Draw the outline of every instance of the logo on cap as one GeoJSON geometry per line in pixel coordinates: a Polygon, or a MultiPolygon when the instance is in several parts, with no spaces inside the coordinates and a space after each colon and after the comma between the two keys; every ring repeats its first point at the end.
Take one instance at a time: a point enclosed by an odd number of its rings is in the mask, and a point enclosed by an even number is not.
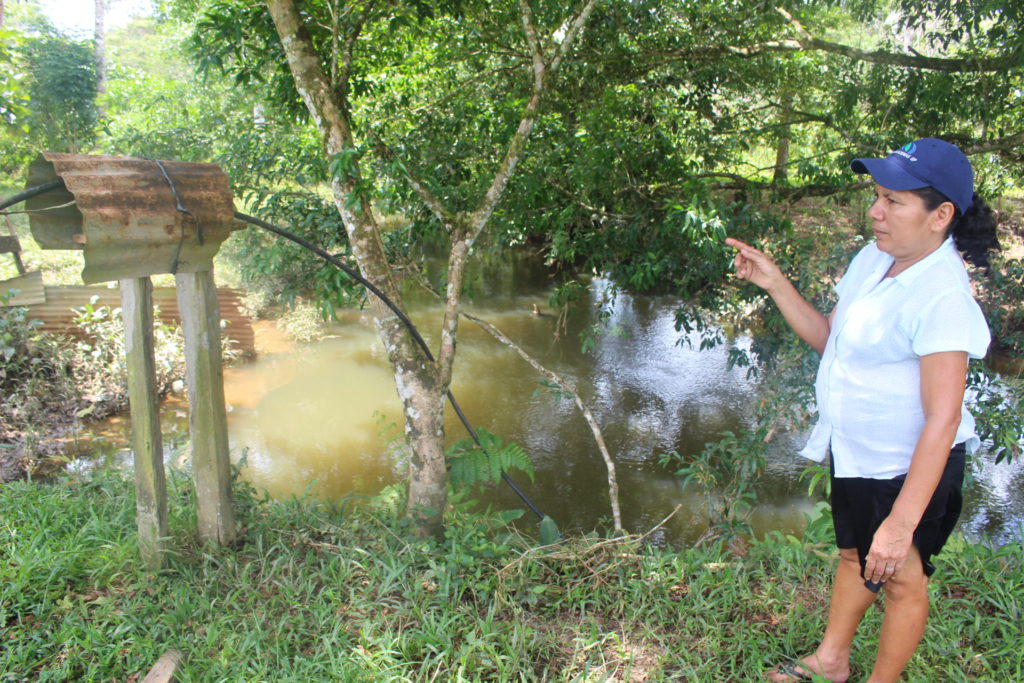
{"type": "Polygon", "coordinates": [[[917,145],[912,141],[901,148],[894,151],[892,154],[900,156],[905,158],[912,162],[919,160],[914,155],[917,149],[917,145]]]}

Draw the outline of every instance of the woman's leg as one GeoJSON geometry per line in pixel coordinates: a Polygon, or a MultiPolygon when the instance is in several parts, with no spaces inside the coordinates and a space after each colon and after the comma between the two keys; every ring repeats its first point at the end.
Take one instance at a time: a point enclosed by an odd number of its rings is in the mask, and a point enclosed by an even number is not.
{"type": "MultiPolygon", "coordinates": [[[[866,611],[875,600],[877,595],[865,588],[856,548],[840,549],[840,559],[833,585],[828,623],[822,640],[816,651],[798,662],[799,670],[816,673],[830,680],[841,683],[849,678],[849,660],[852,641],[857,628],[866,611]]],[[[769,672],[768,679],[777,682],[792,681],[795,677],[779,671],[769,672]]]]}
{"type": "Polygon", "coordinates": [[[928,578],[924,573],[920,555],[916,547],[912,546],[906,560],[899,573],[885,583],[886,604],[876,661],[869,682],[879,683],[897,680],[916,649],[923,635],[929,611],[928,578]]]}

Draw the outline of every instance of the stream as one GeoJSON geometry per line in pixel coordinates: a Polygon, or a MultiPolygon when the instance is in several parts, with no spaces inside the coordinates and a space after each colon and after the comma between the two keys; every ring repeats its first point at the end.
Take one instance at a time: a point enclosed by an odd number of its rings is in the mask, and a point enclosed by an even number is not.
{"type": "MultiPolygon", "coordinates": [[[[595,324],[599,306],[607,297],[607,283],[598,281],[590,288],[592,304],[569,320],[566,332],[555,338],[557,319],[547,307],[553,284],[540,264],[515,258],[478,282],[466,311],[491,322],[543,364],[574,383],[600,425],[617,468],[624,527],[639,534],[657,525],[681,502],[684,507],[655,534],[657,542],[692,543],[707,529],[701,494],[657,462],[660,453],[694,454],[724,431],[749,429],[759,386],[740,368],[728,368],[728,346],[749,344],[744,336],[702,351],[697,340],[682,344],[673,323],[677,301],[669,297],[618,295],[608,325],[615,333],[598,335],[588,353],[582,352],[579,333],[595,324]]],[[[392,377],[369,312],[348,311],[328,326],[326,338],[307,345],[282,343],[272,323],[259,328],[267,349],[254,361],[225,369],[225,387],[233,461],[244,458],[243,477],[278,499],[306,493],[335,501],[350,495],[372,495],[397,480],[396,460],[401,460],[401,412],[392,377]]],[[[553,397],[532,367],[466,319],[461,320],[453,392],[471,422],[524,447],[534,463],[535,481],[518,472],[511,474],[529,497],[565,531],[589,532],[599,524],[610,528],[606,470],[589,428],[570,399],[553,397]]],[[[961,526],[966,533],[1000,544],[1021,540],[1024,521],[1024,463],[997,464],[982,450],[971,461],[961,526]]],[[[799,535],[813,506],[799,477],[807,462],[795,455],[803,435],[782,435],[773,442],[766,472],[757,484],[758,502],[750,522],[758,535],[774,530],[799,535]]],[[[70,467],[130,466],[129,417],[120,416],[99,425],[70,467]]],[[[170,397],[162,411],[165,459],[171,464],[180,461],[187,443],[187,406],[181,397],[170,397]]],[[[412,297],[410,315],[433,348],[442,310],[425,297],[412,297]]],[[[488,502],[498,508],[525,508],[509,488],[501,484],[485,493],[488,502]]],[[[465,431],[449,407],[446,426],[448,443],[465,437],[465,431]]]]}

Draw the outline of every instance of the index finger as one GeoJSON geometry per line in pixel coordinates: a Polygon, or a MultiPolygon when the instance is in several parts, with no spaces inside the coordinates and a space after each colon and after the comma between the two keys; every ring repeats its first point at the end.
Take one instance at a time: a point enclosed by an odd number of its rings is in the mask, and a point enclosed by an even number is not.
{"type": "Polygon", "coordinates": [[[727,237],[725,240],[725,244],[731,247],[738,249],[745,249],[752,250],[753,248],[749,245],[739,240],[732,237],[727,237]]]}

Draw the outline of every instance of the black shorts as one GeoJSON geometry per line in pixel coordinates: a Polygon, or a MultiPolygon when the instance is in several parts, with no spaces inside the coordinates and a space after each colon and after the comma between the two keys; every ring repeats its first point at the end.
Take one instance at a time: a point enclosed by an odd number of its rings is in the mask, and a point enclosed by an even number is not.
{"type": "MultiPolygon", "coordinates": [[[[901,475],[892,479],[848,478],[835,478],[834,466],[831,466],[832,483],[831,490],[832,513],[838,547],[842,549],[856,548],[863,572],[874,534],[889,514],[907,475],[901,475]]],[[[965,465],[965,449],[963,444],[957,444],[951,451],[940,481],[914,533],[913,541],[921,556],[925,574],[931,576],[935,569],[930,559],[941,550],[958,520],[962,506],[962,487],[965,465]]]]}

